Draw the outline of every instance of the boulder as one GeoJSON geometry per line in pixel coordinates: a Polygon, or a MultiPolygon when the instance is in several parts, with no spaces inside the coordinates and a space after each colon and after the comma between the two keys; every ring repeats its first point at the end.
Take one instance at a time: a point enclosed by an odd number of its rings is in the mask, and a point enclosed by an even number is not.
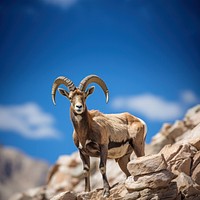
{"type": "Polygon", "coordinates": [[[191,128],[191,129],[200,123],[200,104],[197,105],[189,109],[186,113],[184,120],[183,120],[187,126],[191,128]]]}
{"type": "Polygon", "coordinates": [[[178,193],[177,186],[175,182],[171,182],[167,187],[156,189],[145,188],[145,189],[138,191],[134,191],[126,194],[123,200],[143,200],[152,199],[152,200],[156,199],[161,200],[178,200],[178,193]]]}
{"type": "Polygon", "coordinates": [[[178,175],[178,177],[173,181],[176,181],[178,189],[178,193],[179,192],[183,194],[185,198],[190,197],[198,197],[196,196],[200,197],[200,186],[193,181],[191,177],[182,172],[178,175]]]}
{"type": "Polygon", "coordinates": [[[192,173],[192,176],[191,176],[194,181],[198,184],[200,185],[200,162],[195,168],[192,173]]]}
{"type": "Polygon", "coordinates": [[[185,140],[187,140],[188,138],[189,143],[194,146],[197,150],[200,150],[200,124],[196,126],[191,132],[190,136],[186,137],[185,140]]]}
{"type": "Polygon", "coordinates": [[[130,191],[137,191],[142,190],[146,188],[152,188],[150,189],[158,188],[167,187],[171,180],[172,180],[173,176],[173,175],[170,171],[166,170],[161,170],[161,171],[153,173],[150,173],[145,175],[131,176],[126,179],[125,184],[126,188],[130,191]]]}
{"type": "Polygon", "coordinates": [[[167,164],[163,155],[161,154],[154,154],[156,155],[152,155],[143,157],[134,158],[136,159],[130,161],[127,166],[128,169],[131,175],[134,176],[143,175],[151,173],[158,172],[162,170],[167,169],[167,164]]]}
{"type": "Polygon", "coordinates": [[[171,183],[166,186],[168,187],[153,189],[147,188],[141,191],[140,192],[140,198],[137,199],[141,200],[145,200],[150,199],[155,200],[153,199],[158,200],[178,200],[178,191],[176,183],[172,182],[171,183]]]}
{"type": "Polygon", "coordinates": [[[168,132],[168,131],[171,126],[170,124],[166,123],[162,125],[162,127],[159,133],[158,133],[154,136],[153,136],[151,144],[147,145],[146,144],[145,150],[145,154],[148,155],[155,154],[159,152],[164,146],[168,144],[172,144],[174,142],[168,138],[167,138],[165,133],[168,132]]]}
{"type": "Polygon", "coordinates": [[[46,178],[49,167],[47,163],[41,160],[34,159],[25,154],[19,150],[11,147],[8,147],[0,146],[0,199],[5,200],[10,199],[13,195],[13,194],[22,192],[27,190],[31,188],[39,187],[45,183],[46,178]]]}
{"type": "Polygon", "coordinates": [[[67,191],[65,192],[59,193],[59,194],[50,199],[51,200],[76,200],[77,198],[75,194],[69,191],[67,191]]]}
{"type": "Polygon", "coordinates": [[[180,120],[177,120],[172,126],[167,129],[167,131],[163,132],[163,135],[167,137],[169,139],[173,141],[175,141],[177,137],[181,136],[187,129],[187,127],[186,127],[184,122],[180,120]]]}
{"type": "Polygon", "coordinates": [[[168,169],[174,173],[176,175],[177,175],[181,172],[183,172],[188,175],[192,174],[191,173],[191,168],[192,158],[195,154],[197,151],[194,147],[189,144],[175,144],[171,145],[167,145],[159,152],[164,155],[165,158],[168,165],[168,169]]]}
{"type": "MultiPolygon", "coordinates": [[[[125,187],[123,182],[121,182],[117,184],[111,188],[110,192],[110,196],[106,198],[106,200],[113,200],[113,199],[118,200],[124,200],[124,198],[128,192],[126,188],[125,187]]],[[[105,200],[105,199],[102,194],[103,194],[103,188],[99,188],[87,193],[83,192],[78,194],[77,196],[77,200],[84,200],[88,199],[95,200],[105,200]]]]}

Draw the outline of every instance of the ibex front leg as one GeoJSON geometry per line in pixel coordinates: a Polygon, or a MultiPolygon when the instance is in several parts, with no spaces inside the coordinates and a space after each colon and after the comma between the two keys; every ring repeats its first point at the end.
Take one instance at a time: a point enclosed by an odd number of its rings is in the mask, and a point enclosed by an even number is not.
{"type": "Polygon", "coordinates": [[[85,179],[85,192],[89,192],[91,190],[90,185],[90,158],[89,156],[85,154],[80,150],[79,153],[80,151],[80,156],[83,163],[83,167],[85,179]]]}
{"type": "Polygon", "coordinates": [[[99,168],[101,172],[103,180],[104,189],[103,194],[104,197],[108,197],[110,194],[110,187],[107,179],[106,172],[106,163],[107,159],[108,149],[107,145],[100,145],[100,163],[99,168]]]}

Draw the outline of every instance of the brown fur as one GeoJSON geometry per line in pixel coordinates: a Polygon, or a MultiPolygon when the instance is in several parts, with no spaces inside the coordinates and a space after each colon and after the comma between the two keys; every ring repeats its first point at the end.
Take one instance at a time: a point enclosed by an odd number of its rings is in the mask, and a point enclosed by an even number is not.
{"type": "MultiPolygon", "coordinates": [[[[128,113],[114,114],[103,114],[96,110],[92,110],[87,112],[87,111],[82,114],[82,120],[78,127],[74,121],[74,125],[75,130],[73,134],[74,141],[77,147],[79,147],[79,141],[84,149],[87,140],[90,140],[98,144],[102,144],[107,145],[111,141],[120,142],[125,141],[128,139],[132,139],[133,144],[135,152],[137,156],[144,156],[144,142],[145,138],[144,127],[145,125],[137,118],[128,113]]],[[[72,117],[72,121],[75,119],[72,117]]],[[[114,158],[118,160],[118,157],[114,158]]]]}

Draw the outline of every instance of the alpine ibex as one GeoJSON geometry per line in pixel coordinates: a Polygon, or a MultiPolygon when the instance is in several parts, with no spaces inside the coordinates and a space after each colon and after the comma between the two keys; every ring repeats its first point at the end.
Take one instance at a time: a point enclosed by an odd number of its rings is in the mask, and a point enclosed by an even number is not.
{"type": "Polygon", "coordinates": [[[93,86],[86,90],[87,86],[91,83],[97,83],[104,91],[106,98],[106,103],[108,102],[109,94],[108,89],[104,81],[96,75],[89,75],[80,82],[79,87],[76,87],[71,80],[63,76],[58,77],[54,82],[52,88],[52,100],[55,105],[55,96],[59,85],[64,84],[69,90],[69,92],[59,88],[59,92],[70,100],[71,104],[70,109],[70,115],[74,127],[73,138],[75,144],[79,150],[83,164],[85,179],[85,191],[90,192],[90,180],[89,176],[90,164],[90,157],[100,157],[100,161],[99,168],[103,177],[104,190],[103,194],[106,198],[110,193],[110,188],[106,174],[106,164],[107,158],[115,159],[118,163],[122,171],[128,176],[130,175],[127,169],[127,163],[129,162],[131,153],[134,151],[137,157],[144,156],[144,150],[146,131],[147,129],[144,121],[128,113],[114,114],[104,114],[96,110],[88,110],[86,104],[86,98],[95,91],[93,86]]]}

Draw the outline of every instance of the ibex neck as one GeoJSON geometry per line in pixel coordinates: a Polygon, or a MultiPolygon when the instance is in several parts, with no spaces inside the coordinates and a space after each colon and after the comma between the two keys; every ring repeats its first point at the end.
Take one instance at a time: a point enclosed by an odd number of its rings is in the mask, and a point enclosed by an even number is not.
{"type": "Polygon", "coordinates": [[[90,116],[88,111],[86,107],[85,110],[83,113],[79,114],[75,113],[72,109],[71,107],[71,119],[73,123],[74,128],[77,134],[78,134],[79,140],[82,142],[80,143],[85,143],[84,140],[86,140],[86,139],[90,125],[90,116]]]}

